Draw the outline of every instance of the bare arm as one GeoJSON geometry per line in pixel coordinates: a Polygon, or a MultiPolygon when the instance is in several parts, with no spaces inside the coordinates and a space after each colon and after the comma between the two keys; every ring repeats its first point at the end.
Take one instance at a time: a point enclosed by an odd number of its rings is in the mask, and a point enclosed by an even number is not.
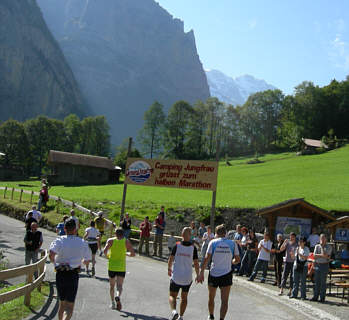
{"type": "Polygon", "coordinates": [[[195,259],[194,262],[194,267],[196,274],[196,282],[199,282],[200,271],[199,262],[198,264],[198,259],[195,259]]]}
{"type": "Polygon", "coordinates": [[[88,236],[88,232],[85,232],[83,239],[86,240],[88,236]]]}
{"type": "Polygon", "coordinates": [[[207,252],[202,266],[200,272],[198,279],[198,282],[203,282],[204,280],[204,274],[206,267],[212,256],[212,254],[208,253],[207,252]]]}
{"type": "Polygon", "coordinates": [[[288,242],[287,238],[283,243],[282,246],[281,246],[279,251],[282,252],[285,250],[288,243],[288,242]]]}
{"type": "Polygon", "coordinates": [[[174,260],[174,256],[172,255],[171,254],[168,260],[168,276],[171,276],[172,274],[172,265],[174,260]]]}
{"type": "Polygon", "coordinates": [[[107,254],[113,243],[113,239],[109,239],[107,242],[103,251],[104,255],[107,256],[107,254]]]}
{"type": "Polygon", "coordinates": [[[126,247],[128,252],[127,255],[131,257],[134,257],[135,256],[135,252],[130,241],[128,240],[126,240],[126,247]]]}

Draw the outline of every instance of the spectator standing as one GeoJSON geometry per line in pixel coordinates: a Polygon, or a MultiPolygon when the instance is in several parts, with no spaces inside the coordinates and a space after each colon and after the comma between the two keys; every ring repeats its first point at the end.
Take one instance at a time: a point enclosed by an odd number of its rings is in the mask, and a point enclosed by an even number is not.
{"type": "MultiPolygon", "coordinates": [[[[25,264],[28,265],[32,263],[36,263],[38,260],[38,254],[43,242],[43,238],[41,232],[36,229],[38,229],[38,225],[36,222],[32,222],[31,226],[31,230],[27,231],[24,238],[25,248],[25,264]]],[[[37,277],[37,273],[35,273],[35,277],[37,277]]]]}
{"type": "Polygon", "coordinates": [[[204,262],[201,268],[198,280],[200,282],[204,282],[204,273],[208,262],[212,259],[208,280],[209,299],[208,304],[209,315],[208,319],[214,319],[214,310],[215,304],[214,302],[218,286],[221,292],[221,297],[220,320],[224,319],[228,309],[228,305],[230,290],[232,283],[232,261],[237,264],[240,260],[239,253],[236,249],[236,245],[234,241],[225,238],[226,234],[226,229],[224,225],[220,225],[216,227],[216,233],[217,239],[212,240],[209,244],[204,262]]]}
{"type": "MultiPolygon", "coordinates": [[[[171,235],[168,239],[168,245],[169,255],[171,255],[171,253],[174,247],[176,246],[176,241],[177,243],[175,236],[174,238],[174,233],[172,230],[171,235]]],[[[189,231],[191,231],[190,229],[189,231]]]]}
{"type": "Polygon", "coordinates": [[[286,284],[288,276],[290,276],[290,287],[288,295],[289,295],[290,297],[293,286],[293,267],[295,259],[295,253],[297,246],[296,238],[296,234],[292,231],[290,234],[290,240],[286,239],[280,249],[281,252],[285,250],[285,261],[282,275],[281,284],[281,288],[279,294],[280,295],[284,294],[283,293],[283,289],[286,288],[286,284]]]}
{"type": "Polygon", "coordinates": [[[272,242],[270,239],[270,235],[267,231],[264,234],[264,239],[263,239],[259,242],[258,247],[259,253],[257,261],[255,265],[252,273],[249,279],[247,280],[251,281],[255,281],[254,280],[257,275],[259,270],[262,270],[263,274],[260,282],[263,283],[265,282],[268,268],[268,266],[270,259],[270,255],[272,248],[272,242]]]}
{"type": "Polygon", "coordinates": [[[304,300],[306,299],[306,289],[307,265],[307,260],[310,253],[310,249],[306,246],[307,238],[305,237],[300,239],[299,244],[296,250],[294,263],[293,270],[293,276],[294,280],[292,292],[290,298],[297,298],[299,289],[299,281],[301,284],[301,299],[304,300]]]}
{"type": "Polygon", "coordinates": [[[40,211],[36,210],[36,206],[34,205],[33,205],[31,210],[27,213],[26,218],[27,219],[30,212],[32,212],[32,216],[36,221],[38,224],[42,218],[42,213],[41,215],[40,211]]]}
{"type": "Polygon", "coordinates": [[[38,210],[42,210],[40,209],[44,206],[45,208],[49,199],[48,188],[46,184],[44,184],[41,189],[39,194],[38,209],[38,210]]]}
{"type": "Polygon", "coordinates": [[[142,252],[142,248],[144,243],[145,243],[145,252],[148,257],[149,255],[149,248],[150,232],[152,229],[151,223],[149,222],[149,218],[147,215],[144,219],[144,220],[140,225],[140,227],[139,227],[141,231],[140,234],[140,239],[138,251],[141,256],[142,252]]]}
{"type": "Polygon", "coordinates": [[[58,320],[64,320],[71,319],[73,312],[75,300],[78,288],[80,265],[81,267],[82,260],[86,265],[91,259],[91,252],[88,247],[87,243],[80,238],[75,236],[77,232],[76,230],[75,219],[70,218],[65,221],[65,227],[66,235],[59,237],[51,243],[49,257],[51,262],[55,264],[56,276],[56,284],[59,301],[58,320]]]}
{"type": "Polygon", "coordinates": [[[120,225],[124,232],[124,236],[127,240],[129,238],[131,230],[131,219],[129,215],[129,213],[126,213],[121,222],[120,221],[120,225]]]}
{"type": "Polygon", "coordinates": [[[103,211],[99,211],[97,214],[98,216],[94,219],[95,223],[95,225],[100,234],[100,236],[98,239],[98,249],[100,250],[100,254],[98,255],[102,256],[103,252],[101,246],[101,239],[104,234],[105,227],[106,225],[106,221],[104,217],[103,216],[103,211]]]}
{"type": "Polygon", "coordinates": [[[198,254],[196,248],[190,240],[191,235],[191,231],[189,227],[185,227],[182,232],[183,241],[174,245],[168,261],[168,276],[171,277],[169,291],[169,302],[172,312],[170,318],[172,320],[183,320],[183,315],[185,312],[187,305],[187,296],[192,283],[192,265],[194,264],[196,275],[196,281],[198,280],[199,274],[198,254]],[[180,313],[176,312],[176,301],[179,291],[181,289],[180,313]]]}
{"type": "Polygon", "coordinates": [[[162,245],[163,235],[165,228],[166,224],[164,219],[162,213],[160,212],[154,222],[155,233],[153,247],[153,256],[157,256],[158,250],[159,248],[159,256],[161,259],[162,255],[162,245]]]}
{"type": "Polygon", "coordinates": [[[315,246],[314,252],[314,256],[315,262],[314,261],[315,274],[314,295],[311,301],[317,301],[320,295],[320,302],[323,303],[325,302],[326,292],[326,285],[327,277],[329,270],[329,266],[330,258],[332,254],[332,247],[327,244],[327,239],[325,234],[320,234],[320,243],[315,246]]]}
{"type": "Polygon", "coordinates": [[[163,220],[165,220],[166,219],[165,206],[161,206],[159,214],[161,215],[163,220]]]}
{"type": "Polygon", "coordinates": [[[210,242],[210,241],[214,239],[214,235],[211,231],[211,226],[208,226],[207,228],[207,232],[205,233],[204,234],[202,238],[203,242],[201,250],[201,261],[200,266],[201,268],[204,262],[208,246],[210,242]]]}
{"type": "MultiPolygon", "coordinates": [[[[238,224],[236,226],[236,231],[234,235],[234,240],[237,245],[238,251],[239,249],[240,260],[241,261],[241,251],[240,242],[243,236],[241,230],[241,226],[242,225],[238,224]]],[[[239,263],[233,266],[233,271],[236,271],[236,273],[239,273],[241,265],[241,262],[240,262],[239,263]]]]}
{"type": "Polygon", "coordinates": [[[68,218],[68,216],[66,215],[64,216],[63,217],[63,222],[59,223],[56,227],[56,231],[57,235],[61,236],[66,235],[65,230],[65,226],[64,228],[65,222],[68,218]]]}
{"type": "MultiPolygon", "coordinates": [[[[100,233],[99,232],[95,227],[95,222],[92,220],[90,223],[90,227],[85,230],[84,240],[87,241],[88,244],[91,251],[92,257],[92,276],[96,275],[95,274],[95,263],[96,265],[95,256],[96,255],[98,248],[98,241],[100,237],[100,233]]],[[[86,267],[86,272],[88,276],[89,274],[89,262],[87,262],[86,267]]]]}
{"type": "Polygon", "coordinates": [[[275,255],[274,264],[275,277],[275,281],[273,285],[278,286],[279,288],[281,287],[282,269],[283,261],[285,253],[285,251],[281,251],[281,248],[283,244],[283,238],[282,234],[278,234],[277,237],[277,241],[274,247],[273,253],[274,251],[275,255]]]}
{"type": "Polygon", "coordinates": [[[71,216],[69,217],[74,220],[75,224],[75,227],[76,235],[78,235],[78,232],[80,228],[80,224],[79,220],[76,216],[75,214],[75,210],[73,208],[70,212],[71,216]]]}
{"type": "Polygon", "coordinates": [[[241,263],[241,267],[239,272],[239,276],[243,276],[245,274],[249,277],[251,276],[252,270],[255,264],[257,259],[258,249],[258,240],[253,229],[252,228],[249,232],[249,237],[247,241],[247,245],[246,250],[241,263]]]}
{"type": "Polygon", "coordinates": [[[37,223],[37,221],[34,217],[33,219],[33,213],[31,210],[30,212],[28,212],[26,220],[25,218],[25,223],[26,231],[30,231],[31,229],[31,225],[33,222],[37,223]]]}
{"type": "Polygon", "coordinates": [[[238,273],[239,275],[241,271],[243,273],[246,271],[242,269],[248,265],[246,263],[242,264],[242,261],[246,251],[247,247],[247,242],[249,239],[249,235],[248,230],[246,227],[242,227],[241,230],[242,237],[240,241],[238,243],[240,246],[240,258],[241,260],[239,273],[238,273]]]}
{"type": "Polygon", "coordinates": [[[207,231],[207,229],[204,223],[202,222],[200,222],[200,226],[198,230],[198,236],[201,240],[202,239],[204,235],[207,231]]]}
{"type": "Polygon", "coordinates": [[[320,238],[317,232],[317,231],[316,227],[313,227],[312,230],[312,234],[309,235],[308,240],[311,253],[312,252],[314,252],[314,249],[316,245],[320,243],[320,238]]]}

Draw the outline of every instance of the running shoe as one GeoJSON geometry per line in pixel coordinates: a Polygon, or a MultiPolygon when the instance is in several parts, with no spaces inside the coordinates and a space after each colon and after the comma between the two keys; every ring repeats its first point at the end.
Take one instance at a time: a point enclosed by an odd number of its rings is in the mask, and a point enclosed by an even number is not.
{"type": "Polygon", "coordinates": [[[208,320],[214,320],[214,317],[212,317],[209,315],[207,319],[208,320]]]}
{"type": "Polygon", "coordinates": [[[170,317],[169,316],[169,320],[178,320],[179,316],[178,312],[175,310],[173,310],[170,317]]]}
{"type": "Polygon", "coordinates": [[[111,309],[114,310],[116,309],[116,305],[114,301],[113,300],[110,306],[111,309]]]}
{"type": "Polygon", "coordinates": [[[115,297],[116,307],[117,310],[120,311],[121,311],[122,307],[120,300],[120,298],[119,297],[115,297]]]}
{"type": "Polygon", "coordinates": [[[100,251],[99,257],[100,255],[100,258],[103,254],[103,251],[100,251]]]}

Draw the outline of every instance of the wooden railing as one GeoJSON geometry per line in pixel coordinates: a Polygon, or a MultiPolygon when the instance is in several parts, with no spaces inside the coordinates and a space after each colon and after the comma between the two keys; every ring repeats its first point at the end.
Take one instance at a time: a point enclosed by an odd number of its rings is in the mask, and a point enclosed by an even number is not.
{"type": "Polygon", "coordinates": [[[46,268],[46,262],[48,255],[46,251],[42,253],[42,258],[37,262],[33,264],[19,267],[11,269],[0,271],[0,281],[2,281],[21,276],[26,275],[26,284],[21,287],[5,293],[0,293],[0,304],[13,300],[19,297],[24,296],[24,303],[26,306],[30,306],[31,293],[36,287],[40,291],[42,282],[45,276],[46,268]],[[34,274],[37,273],[37,277],[33,282],[34,274]]]}
{"type": "MultiPolygon", "coordinates": [[[[73,208],[82,212],[89,214],[94,217],[96,217],[99,215],[97,213],[82,206],[78,204],[77,204],[73,201],[66,200],[56,196],[52,195],[50,195],[50,200],[52,200],[56,201],[56,211],[59,212],[59,208],[61,204],[62,205],[73,208]]],[[[30,203],[32,203],[33,194],[34,195],[39,195],[39,193],[37,192],[21,189],[12,188],[4,187],[0,187],[0,190],[4,190],[4,194],[3,196],[6,200],[6,195],[7,191],[11,191],[11,195],[10,199],[13,200],[14,196],[13,197],[14,192],[19,192],[20,196],[19,200],[21,203],[22,199],[22,195],[23,193],[31,195],[31,199],[30,203]]],[[[105,219],[109,228],[111,233],[115,224],[111,220],[107,219],[105,219]]],[[[131,238],[130,240],[137,242],[139,242],[139,238],[131,238]]],[[[140,233],[140,230],[136,229],[132,229],[131,231],[133,232],[140,233]]],[[[163,235],[166,240],[168,238],[172,235],[166,234],[163,235]]],[[[174,236],[177,240],[181,240],[182,238],[178,236],[174,236]]],[[[150,233],[152,236],[156,233],[152,232],[150,233]]],[[[149,242],[152,243],[152,241],[149,242]]]]}

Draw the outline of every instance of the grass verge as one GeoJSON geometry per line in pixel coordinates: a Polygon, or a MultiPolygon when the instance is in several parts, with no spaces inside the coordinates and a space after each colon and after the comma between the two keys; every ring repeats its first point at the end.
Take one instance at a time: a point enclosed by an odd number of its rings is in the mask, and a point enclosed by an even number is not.
{"type": "MultiPolygon", "coordinates": [[[[43,282],[41,288],[41,293],[36,289],[32,291],[31,298],[31,303],[29,307],[24,305],[24,296],[18,298],[0,305],[0,320],[15,320],[22,319],[26,317],[32,313],[32,310],[37,310],[44,304],[48,297],[50,292],[50,288],[48,282],[43,282]]],[[[10,291],[19,287],[23,286],[25,284],[18,284],[20,285],[6,287],[0,289],[0,293],[4,293],[10,291]]]]}

